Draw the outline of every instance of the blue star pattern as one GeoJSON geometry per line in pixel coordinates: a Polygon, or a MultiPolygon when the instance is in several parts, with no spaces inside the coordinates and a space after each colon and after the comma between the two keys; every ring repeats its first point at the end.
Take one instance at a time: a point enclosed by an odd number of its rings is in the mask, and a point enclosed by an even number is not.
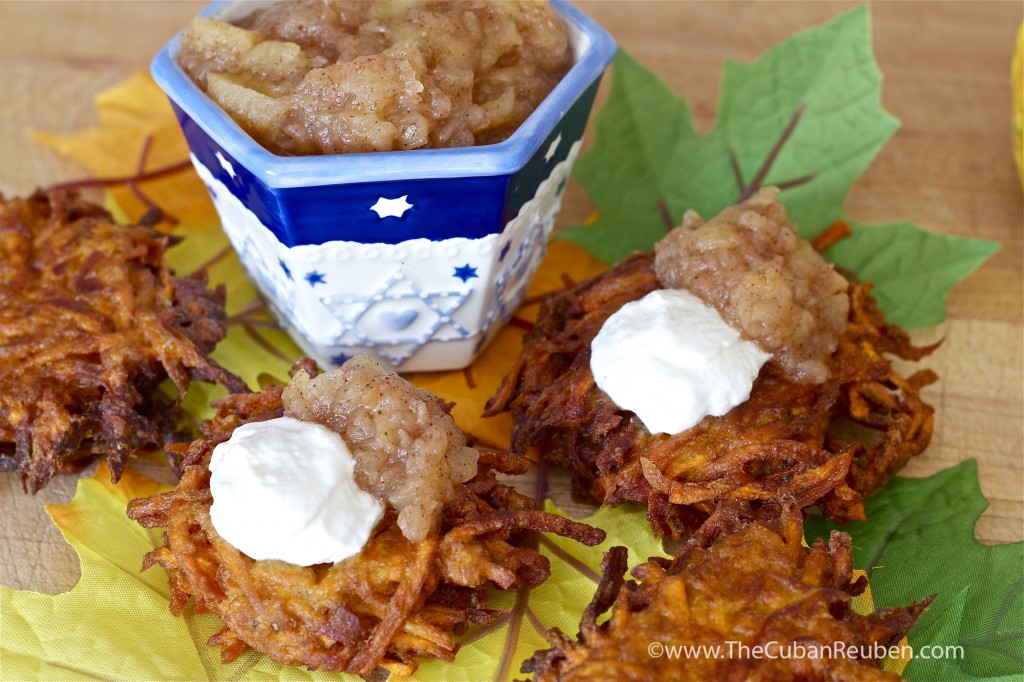
{"type": "Polygon", "coordinates": [[[529,279],[542,258],[557,215],[569,168],[580,143],[574,142],[565,160],[555,162],[547,178],[500,233],[490,234],[481,239],[431,240],[422,243],[370,243],[328,242],[316,247],[289,248],[238,198],[225,167],[215,162],[220,178],[200,163],[196,168],[210,188],[227,233],[272,312],[307,352],[325,366],[339,365],[356,353],[368,353],[401,371],[442,368],[444,363],[470,361],[509,319],[525,293],[529,279]]]}
{"type": "Polygon", "coordinates": [[[556,165],[549,176],[541,184],[533,200],[525,205],[513,222],[521,222],[515,229],[506,228],[507,241],[503,245],[497,259],[502,266],[495,279],[493,300],[480,327],[483,332],[481,341],[476,350],[481,349],[487,338],[493,336],[492,329],[508,321],[524,295],[528,281],[545,254],[547,240],[552,232],[560,207],[560,202],[572,164],[579,150],[580,141],[576,141],[571,147],[565,160],[556,165]]]}
{"type": "Polygon", "coordinates": [[[546,251],[546,239],[553,227],[557,214],[552,214],[542,221],[532,223],[512,256],[498,275],[495,284],[494,300],[481,326],[481,330],[487,330],[494,323],[504,324],[510,318],[519,300],[518,290],[524,288],[527,281],[546,251]]]}
{"type": "Polygon", "coordinates": [[[271,262],[250,236],[245,236],[240,244],[232,242],[238,252],[240,261],[247,275],[256,283],[262,292],[275,316],[292,324],[295,323],[291,311],[295,296],[295,290],[282,278],[280,269],[272,267],[271,262]]]}
{"type": "Polygon", "coordinates": [[[465,265],[457,267],[454,270],[453,276],[461,279],[464,283],[473,278],[478,278],[477,268],[471,267],[468,263],[465,265]]]}
{"type": "Polygon", "coordinates": [[[397,368],[427,343],[434,340],[465,339],[473,333],[453,318],[454,313],[462,306],[472,292],[450,291],[425,291],[398,269],[372,294],[364,296],[347,294],[325,297],[320,300],[342,326],[342,331],[334,340],[334,345],[339,348],[362,347],[373,351],[397,368]],[[384,336],[386,330],[392,336],[384,336]]]}

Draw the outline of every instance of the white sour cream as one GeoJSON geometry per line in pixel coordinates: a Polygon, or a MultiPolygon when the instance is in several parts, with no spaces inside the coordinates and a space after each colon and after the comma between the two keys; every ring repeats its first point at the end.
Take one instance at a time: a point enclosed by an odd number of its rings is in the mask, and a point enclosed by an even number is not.
{"type": "Polygon", "coordinates": [[[304,566],[340,561],[360,552],[385,509],[377,499],[357,486],[354,477],[354,459],[340,435],[321,425],[286,417],[239,426],[228,441],[218,444],[212,454],[210,487],[212,494],[211,520],[218,533],[228,542],[254,560],[277,559],[304,566]]]}
{"type": "Polygon", "coordinates": [[[718,312],[692,293],[682,289],[666,289],[652,292],[639,300],[628,303],[608,318],[592,343],[590,366],[597,385],[620,407],[636,414],[650,432],[676,434],[692,427],[708,415],[721,416],[747,399],[760,369],[771,356],[726,323],[718,312]]]}

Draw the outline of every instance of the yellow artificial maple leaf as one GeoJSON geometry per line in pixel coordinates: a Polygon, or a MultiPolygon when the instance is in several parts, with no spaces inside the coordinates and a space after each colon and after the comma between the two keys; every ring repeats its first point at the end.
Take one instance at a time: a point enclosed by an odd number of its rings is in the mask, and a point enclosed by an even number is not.
{"type": "Polygon", "coordinates": [[[218,226],[216,212],[201,180],[191,169],[188,147],[166,96],[146,73],[138,72],[123,82],[95,96],[99,123],[96,127],[70,133],[28,132],[34,141],[74,160],[91,171],[96,179],[127,179],[138,175],[173,171],[135,184],[120,183],[108,188],[111,198],[134,221],[149,209],[139,191],[172,218],[193,228],[218,226]]]}
{"type": "Polygon", "coordinates": [[[79,480],[75,497],[69,505],[49,505],[45,509],[81,560],[81,579],[71,591],[54,596],[0,587],[0,677],[6,680],[109,680],[114,679],[167,680],[280,679],[337,680],[338,676],[309,673],[297,668],[283,675],[281,667],[250,651],[228,666],[220,663],[217,649],[205,646],[205,640],[221,627],[217,617],[187,612],[177,619],[168,610],[169,590],[164,570],[140,572],[142,556],[161,542],[160,532],[141,528],[124,515],[128,500],[168,489],[129,469],[114,486],[105,465],[100,465],[95,477],[79,480]]]}
{"type": "MultiPolygon", "coordinates": [[[[219,661],[219,650],[205,643],[222,625],[214,615],[196,615],[189,607],[181,617],[171,615],[166,571],[158,566],[140,574],[142,555],[161,543],[160,532],[144,529],[127,518],[125,510],[129,500],[169,489],[129,469],[115,486],[103,464],[93,477],[79,480],[75,497],[68,505],[49,505],[45,509],[81,560],[81,579],[71,591],[54,596],[0,587],[0,678],[7,680],[340,680],[359,681],[358,677],[282,666],[251,650],[227,666],[219,661]]],[[[552,578],[528,593],[529,599],[518,603],[516,592],[495,593],[492,605],[511,611],[502,628],[488,629],[486,636],[468,637],[455,664],[425,661],[412,680],[453,682],[495,679],[502,662],[507,663],[503,681],[517,675],[520,662],[547,643],[532,617],[540,618],[544,626],[574,631],[596,585],[594,579],[602,554],[615,544],[628,546],[634,565],[640,558],[662,553],[639,508],[602,510],[589,521],[610,531],[608,541],[591,549],[560,537],[546,538],[539,549],[552,563],[552,578]],[[509,626],[517,618],[522,628],[509,626]],[[561,558],[572,553],[572,562],[561,558]]],[[[561,513],[550,501],[546,510],[561,513]]]]}

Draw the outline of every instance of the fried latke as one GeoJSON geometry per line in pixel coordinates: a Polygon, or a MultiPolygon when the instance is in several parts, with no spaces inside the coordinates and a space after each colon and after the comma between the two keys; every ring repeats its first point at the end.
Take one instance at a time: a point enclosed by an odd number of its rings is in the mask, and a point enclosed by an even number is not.
{"type": "MultiPolygon", "coordinates": [[[[187,445],[186,470],[176,490],[131,502],[127,514],[145,527],[166,527],[165,544],[146,555],[144,569],[158,563],[169,571],[172,594],[170,609],[178,615],[193,598],[196,611],[216,613],[226,624],[208,643],[222,646],[221,659],[230,662],[248,645],[282,664],[367,675],[380,665],[397,675],[409,675],[423,656],[453,661],[458,647],[453,637],[472,625],[488,622],[499,614],[487,607],[488,588],[533,587],[551,574],[548,560],[522,541],[521,531],[531,530],[558,533],[592,546],[604,540],[603,531],[536,509],[535,502],[496,480],[495,473],[524,473],[529,463],[523,458],[478,448],[476,476],[456,486],[423,541],[411,542],[398,525],[398,513],[391,506],[360,553],[338,563],[303,567],[276,560],[254,561],[222,539],[212,524],[209,462],[213,449],[242,424],[280,417],[285,411],[281,389],[267,389],[257,394],[230,395],[216,402],[217,416],[202,426],[205,437],[187,445]]],[[[383,412],[394,410],[393,396],[367,390],[363,397],[376,400],[356,410],[380,418],[383,412]]],[[[376,433],[401,442],[408,440],[400,428],[376,433]]],[[[295,369],[296,376],[316,373],[308,361],[295,369]]],[[[354,413],[340,407],[330,412],[338,415],[354,413]]],[[[310,381],[301,379],[302,391],[308,390],[310,381]]]]}
{"type": "Polygon", "coordinates": [[[722,499],[769,500],[791,495],[801,507],[818,503],[828,517],[841,521],[863,519],[863,498],[881,489],[892,475],[926,447],[931,437],[933,409],[921,400],[919,390],[937,378],[931,371],[920,371],[905,379],[883,354],[917,360],[930,350],[913,348],[902,329],[888,325],[870,293],[870,283],[852,283],[849,288],[850,310],[846,330],[828,363],[829,376],[821,385],[789,381],[772,362],[763,367],[748,400],[721,417],[707,417],[694,427],[675,435],[651,434],[633,413],[619,408],[595,383],[590,367],[590,344],[607,318],[625,304],[663,287],[653,269],[654,253],[632,255],[602,275],[556,292],[543,302],[536,326],[525,336],[520,356],[487,407],[486,415],[507,411],[514,417],[510,451],[519,454],[536,445],[543,458],[573,470],[575,496],[612,504],[635,502],[648,504],[648,517],[657,534],[679,536],[698,527],[722,499]],[[842,437],[834,427],[848,421],[874,431],[874,439],[842,437]]]}
{"type": "Polygon", "coordinates": [[[224,289],[207,290],[204,273],[175,278],[163,261],[170,237],[144,225],[116,225],[108,211],[70,192],[38,192],[27,199],[0,199],[0,470],[20,471],[26,491],[37,492],[60,470],[78,468],[97,456],[105,456],[114,481],[118,480],[129,455],[179,439],[175,410],[177,400],[161,395],[157,387],[168,376],[182,396],[192,381],[216,381],[235,391],[245,390],[244,384],[209,358],[209,354],[225,334],[224,289]]]}
{"type": "Polygon", "coordinates": [[[758,509],[746,502],[731,500],[720,503],[711,517],[694,533],[673,560],[653,558],[631,572],[640,582],[625,581],[626,549],[618,546],[605,555],[602,580],[582,619],[577,642],[555,629],[548,632],[551,649],[538,652],[523,665],[523,672],[533,672],[535,682],[701,681],[758,680],[850,681],[899,680],[899,676],[881,669],[885,657],[912,625],[931,599],[903,608],[888,608],[862,616],[852,610],[852,598],[867,588],[867,578],[852,579],[850,536],[834,530],[828,542],[819,540],[810,548],[802,546],[803,529],[800,508],[791,500],[758,509]],[[611,609],[610,618],[598,625],[598,616],[611,609]]]}

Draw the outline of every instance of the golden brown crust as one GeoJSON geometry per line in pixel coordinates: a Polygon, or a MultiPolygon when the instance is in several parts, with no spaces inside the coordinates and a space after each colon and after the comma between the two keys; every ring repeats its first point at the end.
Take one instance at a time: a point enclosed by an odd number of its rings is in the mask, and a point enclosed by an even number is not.
{"type": "Polygon", "coordinates": [[[870,294],[870,284],[850,284],[850,316],[846,331],[829,363],[830,377],[822,384],[802,384],[787,379],[769,362],[754,384],[749,400],[721,417],[709,417],[693,428],[676,435],[650,434],[632,413],[618,408],[595,384],[589,365],[590,343],[606,319],[623,305],[662,287],[653,269],[653,253],[640,253],[629,258],[602,275],[553,294],[543,304],[536,326],[526,335],[521,355],[487,407],[487,415],[507,411],[513,414],[511,449],[515,454],[537,445],[543,458],[574,470],[574,491],[606,503],[638,502],[648,504],[650,521],[657,533],[678,536],[696,528],[723,499],[770,500],[791,495],[801,507],[819,503],[827,516],[843,522],[863,518],[863,497],[879,490],[910,458],[923,450],[931,438],[933,409],[921,400],[919,390],[937,377],[926,370],[904,379],[883,354],[918,360],[931,349],[914,349],[901,329],[887,325],[870,294]],[[850,439],[833,433],[840,422],[849,422],[871,430],[871,439],[850,439]]]}
{"type": "Polygon", "coordinates": [[[593,545],[603,540],[603,531],[536,510],[534,502],[497,481],[493,472],[510,459],[482,452],[476,477],[457,487],[456,498],[444,505],[439,528],[418,544],[408,541],[399,528],[392,508],[359,554],[336,564],[302,567],[279,561],[254,561],[220,538],[210,521],[209,460],[213,449],[243,423],[271,419],[282,415],[281,389],[269,389],[257,394],[231,395],[215,403],[219,413],[203,427],[205,437],[187,447],[185,474],[175,491],[130,502],[128,515],[146,527],[166,527],[165,544],[146,555],[144,568],[160,563],[170,574],[172,612],[179,613],[191,598],[197,611],[216,613],[226,625],[209,643],[222,646],[222,660],[231,661],[247,646],[257,649],[279,663],[367,675],[380,665],[397,674],[411,674],[421,656],[453,661],[458,647],[453,637],[473,624],[489,622],[497,613],[487,608],[487,587],[532,587],[546,579],[551,571],[546,557],[517,543],[517,534],[524,530],[555,532],[593,545]]]}
{"type": "Polygon", "coordinates": [[[850,537],[835,531],[827,543],[817,540],[812,548],[802,547],[803,527],[799,507],[791,501],[759,507],[740,501],[723,502],[673,559],[652,559],[632,570],[639,582],[625,581],[626,549],[619,546],[604,556],[602,581],[582,620],[578,638],[575,642],[556,629],[548,633],[552,648],[537,653],[523,665],[523,672],[533,672],[535,682],[607,681],[802,680],[840,681],[899,680],[899,676],[882,670],[878,652],[897,644],[931,600],[904,608],[883,609],[864,616],[852,611],[852,598],[865,590],[866,579],[852,580],[850,537]],[[610,618],[598,625],[598,616],[611,609],[610,618]]]}
{"type": "Polygon", "coordinates": [[[182,396],[192,380],[217,381],[236,391],[246,390],[242,382],[212,361],[208,355],[225,334],[224,290],[208,291],[204,273],[175,278],[162,258],[171,238],[145,225],[116,225],[108,212],[72,193],[57,191],[50,193],[39,192],[26,199],[0,200],[0,469],[21,471],[26,489],[34,493],[61,469],[72,470],[98,456],[105,456],[115,482],[123,470],[126,458],[137,450],[157,447],[180,437],[176,429],[175,401],[159,394],[158,385],[169,376],[182,396]]]}

